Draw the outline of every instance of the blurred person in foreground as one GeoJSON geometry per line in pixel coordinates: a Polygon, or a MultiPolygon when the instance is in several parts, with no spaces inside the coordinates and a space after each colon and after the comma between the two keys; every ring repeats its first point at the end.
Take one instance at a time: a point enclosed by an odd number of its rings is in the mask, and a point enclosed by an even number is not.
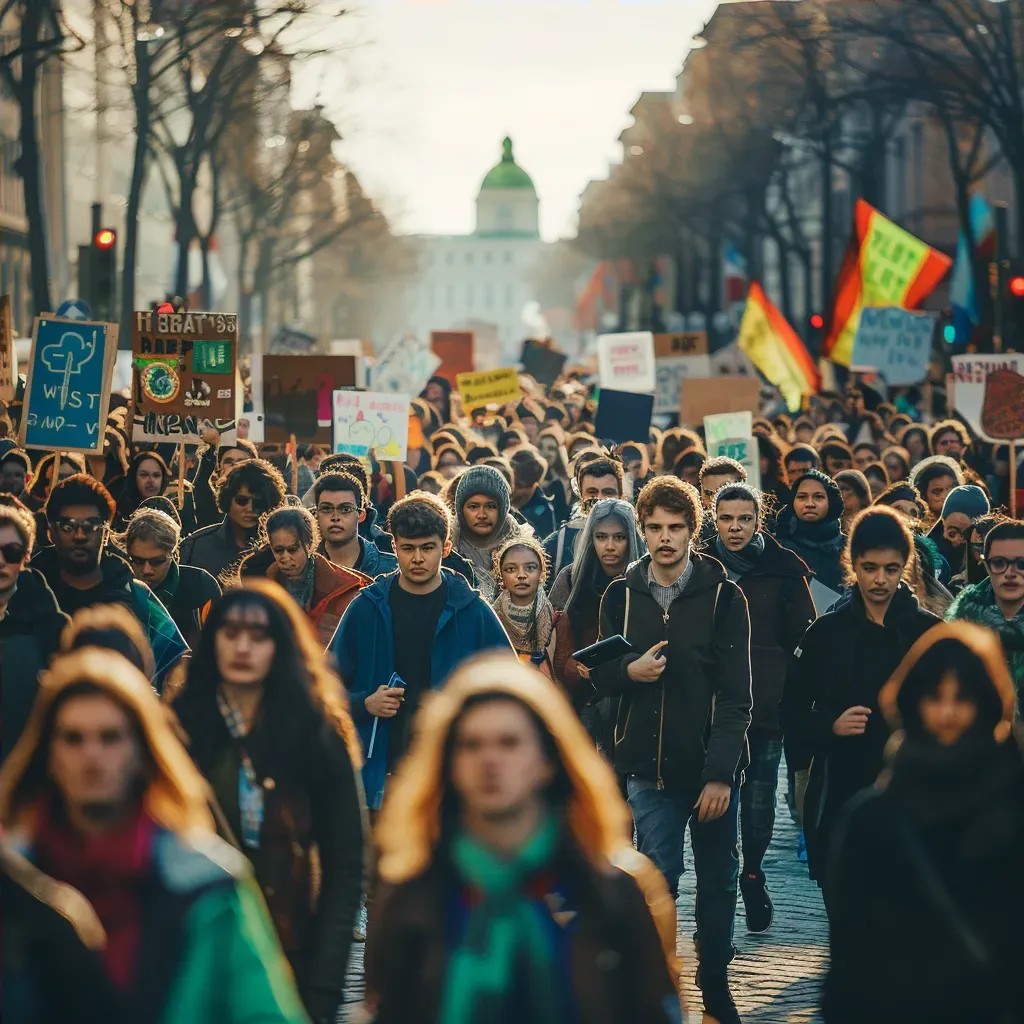
{"type": "Polygon", "coordinates": [[[242,857],[215,837],[205,785],[172,731],[168,718],[144,676],[116,653],[88,648],[59,658],[45,677],[27,729],[0,771],[0,815],[8,831],[0,849],[0,887],[4,908],[3,1020],[25,1024],[125,1024],[132,1021],[159,1021],[163,1024],[300,1024],[307,1021],[258,893],[242,857]]]}
{"type": "Polygon", "coordinates": [[[417,734],[384,805],[377,832],[383,884],[367,947],[367,1003],[380,1024],[462,1024],[517,1021],[658,1024],[681,1021],[675,957],[675,909],[657,870],[630,846],[631,819],[611,771],[594,748],[565,698],[544,678],[510,654],[491,654],[468,661],[453,675],[445,689],[424,703],[417,734]]]}
{"type": "Polygon", "coordinates": [[[831,964],[824,991],[824,1017],[829,1024],[958,1024],[965,1021],[1007,1024],[1024,1020],[1024,991],[1019,984],[1020,923],[1024,913],[1024,891],[1018,881],[1024,853],[1024,758],[1020,732],[1013,731],[1014,691],[998,641],[988,630],[968,623],[946,623],[933,628],[912,647],[880,695],[881,710],[893,731],[888,766],[876,784],[852,799],[838,828],[829,865],[831,964]]]}

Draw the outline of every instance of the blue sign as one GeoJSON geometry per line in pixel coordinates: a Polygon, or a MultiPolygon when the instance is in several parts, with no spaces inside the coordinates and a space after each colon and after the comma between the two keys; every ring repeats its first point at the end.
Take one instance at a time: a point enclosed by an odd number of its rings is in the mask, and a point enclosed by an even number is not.
{"type": "Polygon", "coordinates": [[[109,393],[108,348],[116,344],[116,332],[111,337],[109,324],[38,318],[35,322],[32,348],[29,361],[21,441],[23,447],[100,453],[102,451],[109,393]]]}
{"type": "Polygon", "coordinates": [[[92,313],[90,305],[83,300],[75,299],[71,299],[66,301],[59,306],[55,314],[56,317],[83,321],[90,321],[92,318],[92,313]]]}
{"type": "Polygon", "coordinates": [[[919,384],[926,379],[937,314],[916,312],[893,307],[869,308],[862,309],[858,330],[855,337],[851,359],[851,367],[873,367],[890,387],[919,384]]]}

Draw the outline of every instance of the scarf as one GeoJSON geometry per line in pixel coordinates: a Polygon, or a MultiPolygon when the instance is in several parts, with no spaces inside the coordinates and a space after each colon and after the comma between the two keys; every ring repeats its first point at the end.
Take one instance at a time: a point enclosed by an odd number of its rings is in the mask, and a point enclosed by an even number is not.
{"type": "Polygon", "coordinates": [[[558,846],[559,828],[550,816],[542,823],[520,851],[511,858],[500,857],[469,836],[459,834],[450,846],[453,864],[464,885],[471,890],[470,910],[461,942],[450,955],[444,984],[439,1024],[475,1024],[482,1021],[505,1024],[516,1018],[538,1024],[557,1024],[560,987],[564,987],[564,979],[556,981],[553,965],[553,951],[547,927],[548,911],[525,891],[532,876],[550,863],[558,846]]]}
{"type": "Polygon", "coordinates": [[[504,627],[517,653],[531,654],[546,650],[550,641],[553,628],[554,611],[542,588],[538,588],[533,604],[524,608],[513,604],[509,592],[503,588],[494,602],[493,609],[504,627]]]}
{"type": "Polygon", "coordinates": [[[725,567],[730,580],[735,581],[745,576],[755,568],[765,549],[765,542],[764,535],[756,531],[748,544],[738,551],[733,551],[727,547],[718,535],[715,540],[715,556],[725,567]]]}
{"type": "Polygon", "coordinates": [[[258,781],[252,761],[241,742],[249,732],[243,717],[219,689],[217,695],[217,704],[225,724],[233,738],[237,741],[241,758],[238,797],[243,847],[257,851],[260,847],[260,834],[264,816],[264,792],[258,781]]]}
{"type": "Polygon", "coordinates": [[[777,537],[785,547],[783,537],[793,538],[803,546],[821,553],[834,555],[842,551],[846,543],[846,538],[841,529],[841,519],[824,520],[817,522],[807,522],[798,518],[790,507],[784,510],[778,521],[777,537]]]}
{"type": "Polygon", "coordinates": [[[494,601],[498,593],[498,584],[495,578],[494,553],[507,540],[519,533],[519,525],[512,516],[508,515],[504,524],[495,530],[490,539],[477,543],[468,529],[459,524],[458,538],[455,547],[473,566],[476,572],[478,588],[490,604],[494,601]]]}
{"type": "Polygon", "coordinates": [[[309,609],[314,589],[315,567],[316,569],[315,554],[311,553],[307,561],[306,566],[301,576],[294,578],[289,577],[282,572],[277,573],[277,580],[304,611],[309,609]]]}

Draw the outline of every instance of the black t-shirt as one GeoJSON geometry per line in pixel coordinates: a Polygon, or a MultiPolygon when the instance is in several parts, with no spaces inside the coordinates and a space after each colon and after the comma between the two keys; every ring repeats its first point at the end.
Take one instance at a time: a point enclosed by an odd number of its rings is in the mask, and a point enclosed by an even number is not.
{"type": "Polygon", "coordinates": [[[409,741],[411,720],[416,710],[420,695],[430,689],[432,651],[437,625],[446,601],[448,584],[443,578],[440,586],[427,595],[412,594],[402,589],[397,574],[390,587],[389,602],[392,615],[395,671],[405,683],[404,701],[391,723],[387,756],[387,770],[391,771],[405,751],[409,741]]]}
{"type": "Polygon", "coordinates": [[[58,575],[48,581],[54,593],[61,611],[71,617],[80,609],[103,603],[114,603],[128,606],[127,594],[119,590],[111,590],[105,579],[93,587],[83,590],[69,585],[58,575]]]}

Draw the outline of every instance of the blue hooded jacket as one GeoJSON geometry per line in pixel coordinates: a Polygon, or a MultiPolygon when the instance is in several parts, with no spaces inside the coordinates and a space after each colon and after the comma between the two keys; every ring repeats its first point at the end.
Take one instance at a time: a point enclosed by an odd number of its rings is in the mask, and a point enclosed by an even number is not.
{"type": "MultiPolygon", "coordinates": [[[[363,782],[369,807],[376,809],[381,806],[385,785],[388,738],[392,720],[385,718],[375,719],[365,708],[365,698],[387,683],[394,671],[394,640],[389,595],[396,573],[380,577],[360,592],[348,607],[329,646],[337,661],[340,674],[349,692],[352,714],[366,754],[374,722],[378,722],[373,752],[363,768],[363,782]]],[[[460,574],[441,568],[448,585],[445,604],[438,622],[431,654],[431,689],[439,689],[458,665],[469,656],[490,649],[512,650],[511,644],[497,616],[477,591],[473,590],[460,574]]]]}

